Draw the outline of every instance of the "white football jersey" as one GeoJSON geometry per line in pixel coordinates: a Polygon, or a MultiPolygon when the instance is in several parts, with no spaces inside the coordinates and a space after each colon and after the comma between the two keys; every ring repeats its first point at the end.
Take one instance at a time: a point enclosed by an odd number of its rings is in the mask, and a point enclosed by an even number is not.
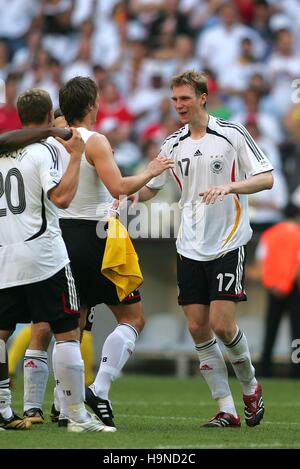
{"type": "MultiPolygon", "coordinates": [[[[249,222],[247,195],[239,194],[231,194],[224,196],[223,201],[217,200],[214,204],[206,205],[198,194],[213,186],[227,184],[233,181],[241,181],[250,176],[272,170],[273,167],[247,131],[242,125],[209,116],[209,120],[206,134],[202,138],[195,140],[191,138],[188,124],[184,126],[165,140],[160,150],[160,155],[169,157],[174,161],[175,167],[170,171],[182,191],[179,206],[181,210],[181,222],[176,245],[178,253],[195,260],[206,261],[220,257],[223,253],[233,250],[245,244],[250,240],[252,233],[249,222]]],[[[166,172],[147,183],[148,188],[161,189],[167,180],[168,173],[166,172]]]]}
{"type": "MultiPolygon", "coordinates": [[[[74,198],[68,208],[63,210],[59,210],[59,218],[79,219],[98,220],[108,218],[109,210],[112,205],[114,200],[106,187],[100,179],[96,171],[95,167],[88,162],[84,153],[82,156],[78,188],[74,198]]],[[[90,131],[85,128],[77,128],[77,129],[85,143],[95,132],[90,131]]],[[[69,155],[64,163],[65,168],[69,160],[69,155]]]]}
{"type": "Polygon", "coordinates": [[[47,141],[31,145],[14,152],[0,155],[0,289],[42,281],[49,278],[63,268],[69,261],[67,252],[61,235],[56,208],[48,198],[48,191],[59,183],[62,175],[62,168],[59,151],[66,153],[64,148],[52,138],[56,145],[51,144],[51,138],[47,141]]]}

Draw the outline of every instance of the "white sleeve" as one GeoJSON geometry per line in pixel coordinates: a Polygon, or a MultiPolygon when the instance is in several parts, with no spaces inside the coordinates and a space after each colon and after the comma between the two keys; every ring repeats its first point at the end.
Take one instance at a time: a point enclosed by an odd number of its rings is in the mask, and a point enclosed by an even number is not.
{"type": "MultiPolygon", "coordinates": [[[[171,171],[167,170],[161,174],[151,179],[146,185],[147,188],[158,190],[162,189],[163,187],[170,178],[170,172],[171,171]]],[[[168,157],[171,159],[173,159],[171,154],[172,144],[167,138],[162,145],[159,152],[158,157],[161,156],[168,157]]]]}
{"type": "Polygon", "coordinates": [[[238,138],[238,158],[241,169],[246,173],[247,177],[255,175],[261,173],[273,170],[273,167],[267,157],[257,145],[247,130],[241,125],[239,125],[238,138]]]}
{"type": "Polygon", "coordinates": [[[41,153],[40,159],[39,170],[40,178],[43,190],[47,194],[54,187],[59,184],[63,173],[60,155],[59,156],[59,151],[56,147],[52,145],[47,143],[43,143],[41,153]]]}

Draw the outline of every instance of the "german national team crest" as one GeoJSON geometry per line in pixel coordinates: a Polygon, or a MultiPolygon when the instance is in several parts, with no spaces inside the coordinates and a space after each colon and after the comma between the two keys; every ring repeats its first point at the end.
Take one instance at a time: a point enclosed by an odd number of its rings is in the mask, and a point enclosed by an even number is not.
{"type": "Polygon", "coordinates": [[[217,174],[221,173],[223,171],[224,165],[223,161],[219,160],[215,160],[211,162],[210,167],[212,171],[213,172],[217,174]]]}

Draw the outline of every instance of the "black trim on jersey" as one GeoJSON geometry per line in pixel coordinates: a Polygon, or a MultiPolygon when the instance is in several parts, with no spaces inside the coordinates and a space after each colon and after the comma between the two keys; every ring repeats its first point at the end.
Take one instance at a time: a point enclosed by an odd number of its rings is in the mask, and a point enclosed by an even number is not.
{"type": "Polygon", "coordinates": [[[220,134],[217,132],[213,130],[208,127],[207,126],[206,132],[209,134],[215,135],[224,139],[233,147],[233,145],[229,140],[228,138],[221,134],[220,134]]]}
{"type": "Polygon", "coordinates": [[[171,153],[173,152],[174,148],[176,148],[179,144],[179,142],[184,140],[190,136],[191,134],[190,130],[188,130],[187,134],[184,135],[179,138],[179,141],[174,144],[170,152],[171,153]]]}
{"type": "Polygon", "coordinates": [[[39,142],[48,149],[51,155],[53,163],[53,165],[51,169],[58,169],[58,151],[56,147],[46,142],[39,142]]]}
{"type": "Polygon", "coordinates": [[[175,138],[181,133],[184,128],[185,127],[181,127],[180,129],[176,131],[168,137],[166,138],[164,142],[165,142],[173,138],[175,138]]]}
{"type": "Polygon", "coordinates": [[[44,197],[44,191],[42,191],[41,201],[42,205],[41,215],[42,219],[42,224],[40,230],[35,234],[26,240],[25,241],[25,242],[30,241],[39,237],[46,231],[47,226],[47,222],[45,210],[44,197]]]}
{"type": "Polygon", "coordinates": [[[239,124],[233,123],[228,121],[224,121],[219,119],[217,119],[217,123],[222,127],[227,127],[232,128],[236,130],[244,137],[246,142],[256,158],[259,162],[264,161],[264,157],[260,150],[252,139],[249,133],[239,126],[239,124]]]}
{"type": "Polygon", "coordinates": [[[182,137],[179,138],[179,141],[182,141],[190,136],[191,134],[190,130],[188,130],[187,134],[182,136],[182,137]]]}

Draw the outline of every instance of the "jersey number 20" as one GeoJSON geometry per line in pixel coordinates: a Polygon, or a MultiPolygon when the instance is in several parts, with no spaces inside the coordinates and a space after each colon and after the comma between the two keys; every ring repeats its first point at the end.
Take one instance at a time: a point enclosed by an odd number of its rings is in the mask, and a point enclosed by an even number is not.
{"type": "MultiPolygon", "coordinates": [[[[26,205],[24,182],[22,176],[19,170],[15,168],[11,168],[4,179],[3,175],[0,171],[0,199],[5,194],[8,209],[14,214],[20,214],[25,211],[26,205]],[[12,197],[12,184],[15,177],[17,185],[18,202],[13,204],[12,197]]],[[[7,208],[0,208],[0,217],[3,217],[7,215],[7,208]]]]}

